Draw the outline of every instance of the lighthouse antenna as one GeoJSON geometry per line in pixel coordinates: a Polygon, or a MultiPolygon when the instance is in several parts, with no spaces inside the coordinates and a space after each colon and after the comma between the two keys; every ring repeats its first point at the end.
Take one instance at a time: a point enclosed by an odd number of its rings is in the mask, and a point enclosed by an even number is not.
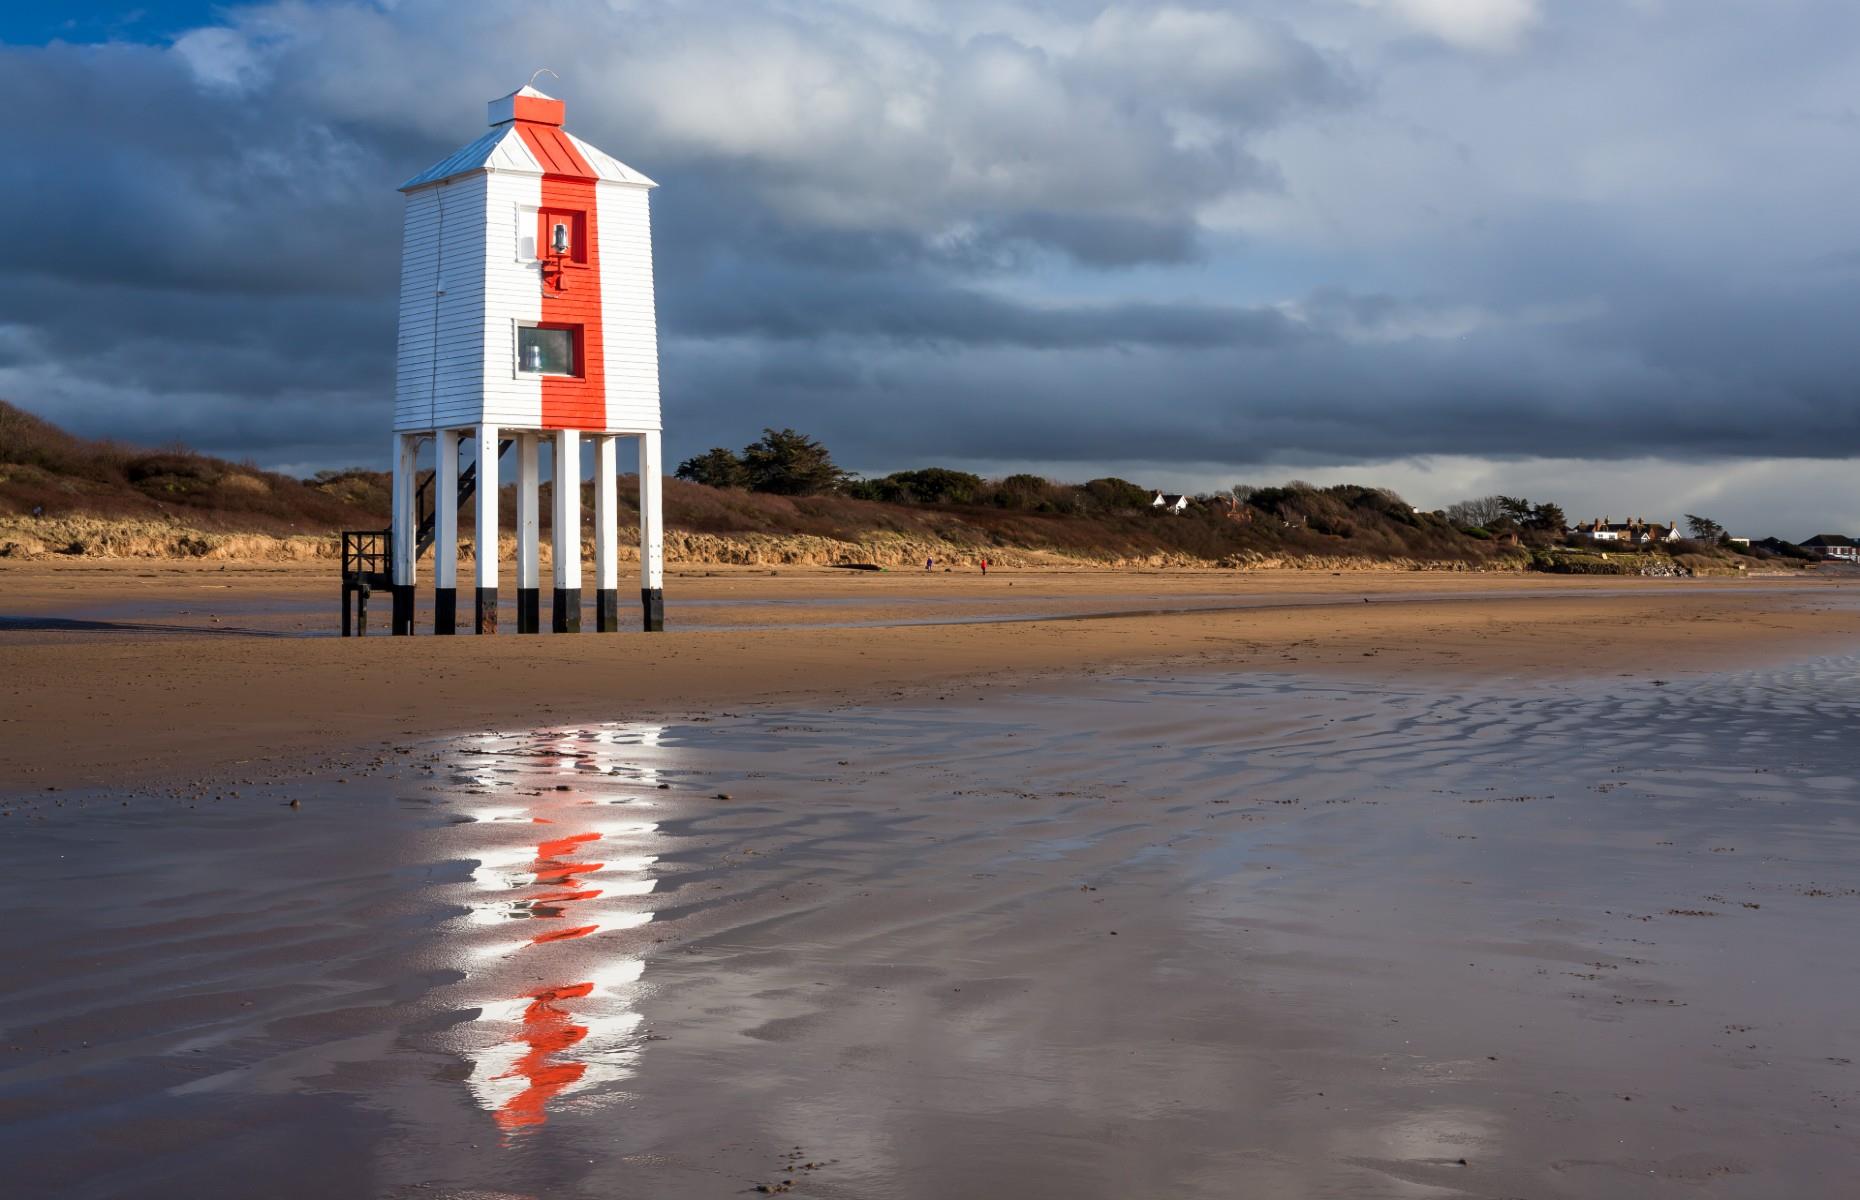
{"type": "Polygon", "coordinates": [[[537,70],[532,75],[527,86],[533,86],[537,77],[546,72],[559,81],[561,77],[551,69],[544,67],[537,70]]]}

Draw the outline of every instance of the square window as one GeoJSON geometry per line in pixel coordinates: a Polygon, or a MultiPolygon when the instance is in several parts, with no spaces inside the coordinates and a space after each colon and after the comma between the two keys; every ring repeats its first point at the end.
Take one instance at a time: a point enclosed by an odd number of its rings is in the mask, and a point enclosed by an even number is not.
{"type": "Polygon", "coordinates": [[[518,326],[517,328],[517,371],[526,374],[573,376],[577,373],[576,351],[577,343],[576,330],[570,327],[518,326]]]}

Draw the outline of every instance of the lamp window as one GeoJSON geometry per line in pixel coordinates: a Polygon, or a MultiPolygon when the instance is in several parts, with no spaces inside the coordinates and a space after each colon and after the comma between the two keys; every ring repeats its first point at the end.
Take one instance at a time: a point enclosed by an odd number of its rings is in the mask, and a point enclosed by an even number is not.
{"type": "Polygon", "coordinates": [[[559,209],[542,209],[538,214],[535,245],[541,257],[580,264],[587,263],[587,220],[584,212],[559,209]]]}
{"type": "Polygon", "coordinates": [[[522,325],[517,329],[517,370],[519,374],[573,376],[578,375],[578,328],[565,326],[544,326],[522,325]]]}

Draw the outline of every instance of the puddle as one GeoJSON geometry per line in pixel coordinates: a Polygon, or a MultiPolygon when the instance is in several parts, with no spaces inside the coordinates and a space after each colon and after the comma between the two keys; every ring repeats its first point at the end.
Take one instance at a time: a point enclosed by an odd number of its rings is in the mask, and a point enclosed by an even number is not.
{"type": "Polygon", "coordinates": [[[1450,1195],[1771,1197],[1838,1194],[1859,1164],[1849,1120],[1860,1094],[1854,927],[1860,916],[1860,799],[1851,747],[1860,688],[1852,659],[1652,685],[1622,680],[1447,692],[1282,677],[1126,678],[1003,700],[964,686],[945,703],[515,732],[416,746],[317,785],[266,785],[200,805],[106,794],[13,798],[0,833],[10,911],[0,1012],[0,1150],[19,1196],[171,1197],[265,1196],[734,1196],[793,1178],[797,1196],[1450,1195]]]}

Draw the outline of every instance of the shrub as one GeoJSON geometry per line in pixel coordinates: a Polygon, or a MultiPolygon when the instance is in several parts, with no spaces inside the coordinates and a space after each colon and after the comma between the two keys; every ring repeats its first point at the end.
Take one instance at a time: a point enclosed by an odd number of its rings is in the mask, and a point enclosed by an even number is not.
{"type": "Polygon", "coordinates": [[[966,504],[976,503],[985,490],[985,483],[978,475],[944,468],[933,467],[916,470],[897,472],[875,481],[861,481],[869,498],[893,502],[908,503],[912,502],[966,504]]]}
{"type": "Polygon", "coordinates": [[[745,448],[742,462],[748,485],[752,490],[783,495],[806,496],[833,491],[848,479],[848,474],[834,463],[828,450],[816,440],[791,429],[765,428],[762,438],[745,448]]]}
{"type": "Polygon", "coordinates": [[[714,447],[703,454],[681,462],[674,473],[676,477],[709,486],[727,488],[748,486],[748,471],[742,458],[726,448],[714,447]]]}
{"type": "Polygon", "coordinates": [[[1146,508],[1150,506],[1152,495],[1150,491],[1126,480],[1115,477],[1104,477],[1091,480],[1082,485],[1082,490],[1099,507],[1109,510],[1146,508]]]}

